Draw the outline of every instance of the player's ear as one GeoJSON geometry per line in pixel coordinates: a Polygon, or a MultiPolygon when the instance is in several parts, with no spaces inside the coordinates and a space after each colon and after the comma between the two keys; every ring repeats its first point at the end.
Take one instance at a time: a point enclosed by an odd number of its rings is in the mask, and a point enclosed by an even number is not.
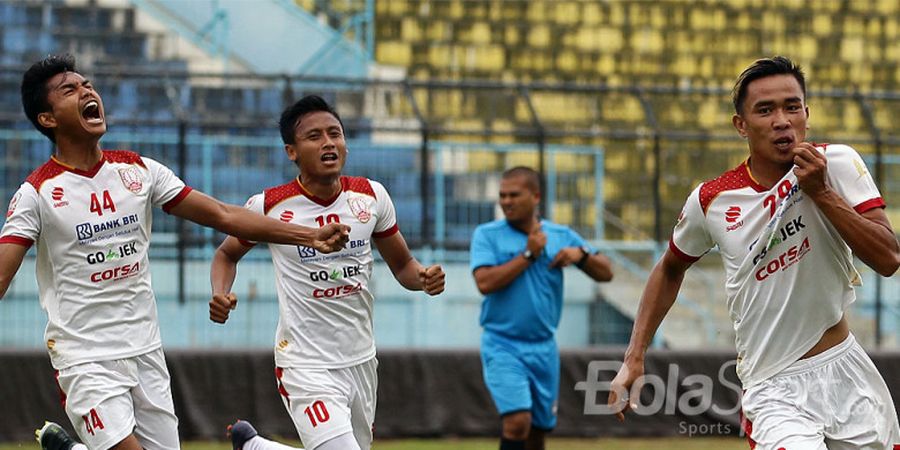
{"type": "Polygon", "coordinates": [[[54,115],[50,112],[42,112],[37,115],[37,120],[40,125],[45,128],[54,128],[58,125],[54,115]]]}
{"type": "Polygon", "coordinates": [[[732,118],[732,122],[734,127],[742,138],[747,138],[746,123],[742,117],[738,114],[734,114],[732,118]]]}
{"type": "Polygon", "coordinates": [[[286,153],[290,161],[298,162],[297,161],[299,157],[299,153],[293,144],[285,144],[284,147],[286,153]]]}

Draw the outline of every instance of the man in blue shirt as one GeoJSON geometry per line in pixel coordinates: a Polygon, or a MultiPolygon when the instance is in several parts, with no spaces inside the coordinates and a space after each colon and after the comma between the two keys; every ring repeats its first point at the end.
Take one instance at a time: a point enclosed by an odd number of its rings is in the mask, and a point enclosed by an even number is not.
{"type": "Polygon", "coordinates": [[[539,219],[536,211],[540,201],[540,179],[537,172],[527,167],[516,167],[504,172],[500,184],[499,203],[506,218],[477,226],[472,239],[470,263],[479,291],[486,296],[483,302],[480,322],[484,329],[481,352],[484,379],[502,419],[501,450],[544,450],[544,433],[556,426],[556,405],[559,387],[559,356],[555,338],[563,301],[563,268],[573,264],[597,281],[608,281],[613,278],[609,259],[599,254],[570,228],[539,219]]]}

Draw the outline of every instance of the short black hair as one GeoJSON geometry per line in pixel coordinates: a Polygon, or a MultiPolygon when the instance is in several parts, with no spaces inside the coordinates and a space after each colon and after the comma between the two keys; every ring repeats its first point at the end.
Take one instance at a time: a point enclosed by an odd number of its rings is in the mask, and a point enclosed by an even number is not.
{"type": "Polygon", "coordinates": [[[32,65],[23,76],[21,87],[22,102],[25,114],[35,128],[43,134],[55,144],[56,142],[53,130],[40,125],[37,118],[39,114],[50,110],[50,106],[47,100],[48,94],[47,82],[59,73],[70,72],[76,72],[75,58],[69,54],[50,55],[32,65]]]}
{"type": "Polygon", "coordinates": [[[342,131],[344,127],[340,117],[333,107],[326,102],[322,97],[315,95],[309,95],[302,98],[284,110],[281,115],[279,122],[280,131],[283,142],[287,145],[295,143],[295,132],[299,119],[303,116],[310,113],[320,111],[329,113],[337,119],[341,126],[342,131]]]}
{"type": "Polygon", "coordinates": [[[538,172],[531,168],[523,166],[516,166],[505,171],[502,175],[502,179],[506,179],[516,177],[523,177],[525,180],[526,187],[532,191],[532,192],[540,194],[541,190],[541,180],[538,172]]]}
{"type": "Polygon", "coordinates": [[[746,98],[747,88],[750,83],[758,79],[774,75],[786,74],[793,75],[798,82],[802,90],[804,98],[806,97],[806,86],[805,75],[801,67],[793,62],[789,58],[782,56],[776,56],[771,58],[758,59],[741,73],[734,86],[732,93],[732,99],[735,110],[739,116],[742,112],[743,104],[746,98]]]}

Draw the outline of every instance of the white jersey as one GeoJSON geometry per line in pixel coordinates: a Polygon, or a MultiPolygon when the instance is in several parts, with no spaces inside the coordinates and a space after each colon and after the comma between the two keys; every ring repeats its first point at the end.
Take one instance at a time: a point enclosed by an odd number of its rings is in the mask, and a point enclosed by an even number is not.
{"type": "MultiPolygon", "coordinates": [[[[372,238],[384,238],[399,232],[394,207],[386,189],[378,182],[356,177],[341,177],[342,191],[332,199],[321,199],[308,192],[297,179],[287,184],[267,189],[247,200],[247,209],[287,222],[313,227],[336,222],[351,225],[350,240],[344,250],[330,254],[320,254],[314,249],[301,246],[269,244],[274,264],[280,315],[275,340],[275,360],[278,367],[326,368],[333,369],[356,365],[375,357],[375,348],[372,319],[373,297],[369,289],[369,281],[373,270],[372,238]]],[[[241,240],[245,246],[255,244],[241,240]]]]}
{"type": "Polygon", "coordinates": [[[127,151],[104,151],[102,160],[89,172],[69,167],[52,158],[32,173],[16,192],[10,204],[5,225],[0,233],[0,242],[29,246],[37,242],[36,270],[41,306],[49,314],[45,337],[53,367],[60,369],[82,363],[125,358],[146,353],[160,347],[157,313],[148,263],[148,251],[152,222],[151,206],[160,206],[167,211],[179,203],[191,191],[172,171],[155,161],[127,151]]]}
{"type": "MultiPolygon", "coordinates": [[[[851,251],[834,227],[810,198],[799,189],[796,175],[791,170],[769,190],[754,181],[747,162],[715,179],[701,184],[690,195],[675,227],[670,246],[672,252],[688,261],[694,262],[717,244],[725,266],[727,302],[736,335],[738,362],[736,369],[745,389],[778,373],[796,361],[819,341],[825,330],[837,323],[850,303],[855,300],[854,285],[860,285],[859,275],[854,267],[851,251]]],[[[816,148],[827,157],[827,184],[859,213],[886,206],[862,159],[853,148],[843,145],[829,145],[816,148]]]]}

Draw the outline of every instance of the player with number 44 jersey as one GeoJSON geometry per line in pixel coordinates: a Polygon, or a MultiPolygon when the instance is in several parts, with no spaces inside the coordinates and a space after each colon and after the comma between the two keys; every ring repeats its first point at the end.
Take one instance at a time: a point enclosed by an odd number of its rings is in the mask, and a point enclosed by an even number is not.
{"type": "MultiPolygon", "coordinates": [[[[249,239],[308,245],[326,253],[343,248],[348,232],[345,225],[330,225],[328,229],[303,227],[269,219],[264,220],[238,206],[227,205],[190,188],[163,164],[129,151],[104,151],[98,143],[107,130],[102,99],[89,80],[76,71],[74,57],[52,55],[33,65],[22,78],[22,101],[27,117],[56,147],[51,159],[30,174],[12,198],[0,236],[0,298],[6,292],[29,247],[37,243],[36,270],[41,307],[47,312],[46,343],[65,410],[84,447],[106,449],[176,449],[180,447],[168,373],[162,349],[148,258],[153,207],[160,207],[167,213],[249,239]]],[[[49,424],[37,431],[43,445],[52,436],[66,435],[57,424],[49,424]]]]}
{"type": "MultiPolygon", "coordinates": [[[[372,245],[376,246],[398,282],[408,290],[421,290],[435,296],[444,290],[444,273],[439,265],[424,267],[412,256],[399,230],[393,205],[387,191],[380,183],[365,178],[341,176],[341,172],[348,152],[342,123],[337,113],[320,97],[308,95],[286,109],[281,116],[280,129],[287,156],[300,168],[300,175],[289,183],[268,189],[250,198],[245,207],[259,214],[287,222],[323,227],[335,222],[351,226],[348,246],[342,251],[327,256],[304,246],[269,245],[274,265],[280,314],[275,340],[276,384],[285,405],[306,448],[323,450],[342,449],[369,449],[372,441],[377,387],[377,364],[372,321],[373,297],[368,286],[373,269],[372,245]]],[[[211,269],[213,297],[210,303],[210,319],[223,324],[237,304],[237,297],[231,291],[239,261],[256,243],[228,237],[217,250],[211,269]]],[[[248,450],[283,449],[283,445],[264,439],[245,421],[239,421],[228,428],[235,447],[248,450]]]]}

